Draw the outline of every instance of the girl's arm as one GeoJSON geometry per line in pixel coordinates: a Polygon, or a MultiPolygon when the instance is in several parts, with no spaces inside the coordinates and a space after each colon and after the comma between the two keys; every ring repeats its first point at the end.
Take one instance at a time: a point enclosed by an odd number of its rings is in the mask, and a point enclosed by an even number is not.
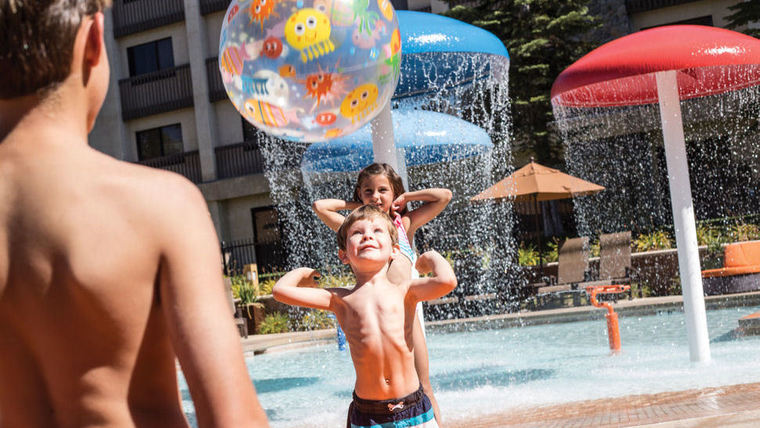
{"type": "Polygon", "coordinates": [[[432,271],[433,276],[412,280],[409,288],[408,295],[414,302],[424,301],[436,299],[445,295],[452,291],[457,286],[457,280],[454,272],[451,266],[445,258],[435,251],[429,251],[419,256],[415,267],[422,275],[432,271]]]}
{"type": "Polygon", "coordinates": [[[361,206],[361,204],[353,201],[346,201],[335,199],[324,199],[313,202],[312,208],[320,219],[333,231],[337,231],[344,221],[345,217],[338,212],[339,211],[346,210],[351,211],[361,206]]]}
{"type": "Polygon", "coordinates": [[[299,268],[289,272],[277,281],[273,288],[272,293],[275,300],[291,305],[327,310],[331,310],[331,305],[333,294],[329,289],[319,289],[316,280],[320,275],[317,271],[310,268],[299,268]]]}
{"type": "Polygon", "coordinates": [[[410,224],[406,232],[412,237],[417,228],[425,224],[437,216],[448,204],[452,198],[452,191],[442,188],[430,188],[402,194],[393,202],[393,210],[397,211],[410,201],[424,201],[423,205],[405,214],[410,219],[410,224]]]}

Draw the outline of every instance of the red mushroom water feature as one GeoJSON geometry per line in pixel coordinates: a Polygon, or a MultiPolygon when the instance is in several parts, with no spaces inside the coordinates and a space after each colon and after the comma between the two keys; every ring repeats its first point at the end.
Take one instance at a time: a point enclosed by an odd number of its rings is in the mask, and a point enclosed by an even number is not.
{"type": "Polygon", "coordinates": [[[741,89],[760,84],[760,40],[733,31],[712,27],[680,25],[655,28],[628,35],[601,46],[578,60],[559,75],[552,87],[551,100],[560,122],[563,108],[589,108],[626,106],[659,103],[675,230],[690,356],[693,362],[708,362],[710,358],[709,344],[694,215],[688,171],[680,104],[680,100],[708,96],[741,89]]]}

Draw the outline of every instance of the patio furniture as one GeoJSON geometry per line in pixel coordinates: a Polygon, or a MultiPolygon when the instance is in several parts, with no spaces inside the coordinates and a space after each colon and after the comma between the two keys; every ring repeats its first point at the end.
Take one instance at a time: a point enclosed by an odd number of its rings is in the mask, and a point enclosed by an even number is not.
{"type": "Polygon", "coordinates": [[[229,301],[231,305],[232,313],[234,318],[235,324],[238,329],[240,336],[246,338],[248,337],[248,331],[247,322],[243,315],[242,310],[238,303],[240,303],[240,299],[235,299],[232,290],[232,283],[230,277],[225,277],[224,280],[225,290],[229,301]]]}
{"type": "Polygon", "coordinates": [[[588,280],[590,276],[589,265],[589,237],[567,238],[560,246],[558,250],[558,272],[556,278],[553,277],[549,278],[549,283],[544,283],[536,284],[536,297],[538,306],[542,306],[545,304],[547,297],[569,292],[573,293],[573,298],[574,304],[579,303],[579,296],[584,290],[578,286],[588,280]]]}
{"type": "Polygon", "coordinates": [[[724,247],[724,268],[710,269],[702,271],[704,291],[707,295],[728,294],[760,290],[760,241],[748,241],[729,244],[724,247]]]}
{"type": "MultiPolygon", "coordinates": [[[[605,234],[600,235],[600,251],[599,270],[598,275],[595,280],[583,283],[584,287],[592,286],[615,285],[630,284],[632,276],[636,273],[632,270],[631,259],[631,231],[617,233],[605,234]]],[[[629,299],[632,299],[632,293],[630,288],[628,288],[629,299]]]]}

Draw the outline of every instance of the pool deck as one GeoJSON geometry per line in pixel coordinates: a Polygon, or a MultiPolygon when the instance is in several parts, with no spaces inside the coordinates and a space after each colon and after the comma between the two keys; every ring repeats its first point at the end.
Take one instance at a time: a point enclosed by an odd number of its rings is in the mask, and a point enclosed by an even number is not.
{"type": "Polygon", "coordinates": [[[485,428],[506,427],[535,428],[608,427],[656,427],[660,428],[689,427],[760,427],[760,411],[757,404],[760,399],[760,383],[738,385],[645,395],[639,395],[609,399],[603,399],[507,411],[467,421],[446,421],[445,428],[485,428]]]}
{"type": "MultiPolygon", "coordinates": [[[[466,420],[446,420],[442,428],[484,428],[507,427],[533,428],[616,427],[654,427],[661,428],[690,427],[760,427],[760,383],[752,383],[691,390],[583,401],[538,407],[514,409],[466,420]]],[[[579,321],[593,319],[603,319],[607,310],[586,306],[496,315],[460,320],[426,322],[427,331],[459,331],[472,329],[507,328],[520,326],[579,321]]],[[[335,341],[335,329],[268,335],[254,335],[242,340],[245,354],[249,356],[266,352],[276,352],[323,343],[328,344],[335,341]]],[[[683,310],[683,300],[680,295],[619,301],[614,307],[620,317],[641,316],[683,310]]],[[[760,306],[760,292],[705,297],[706,309],[748,306],[760,306]]]]}

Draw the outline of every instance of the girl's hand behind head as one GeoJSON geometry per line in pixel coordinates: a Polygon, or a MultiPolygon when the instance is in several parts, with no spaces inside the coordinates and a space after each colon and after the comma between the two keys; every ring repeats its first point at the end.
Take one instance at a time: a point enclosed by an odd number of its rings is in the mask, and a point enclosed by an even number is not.
{"type": "Polygon", "coordinates": [[[391,208],[390,213],[392,217],[403,210],[407,203],[405,193],[400,195],[393,201],[391,208]]]}

